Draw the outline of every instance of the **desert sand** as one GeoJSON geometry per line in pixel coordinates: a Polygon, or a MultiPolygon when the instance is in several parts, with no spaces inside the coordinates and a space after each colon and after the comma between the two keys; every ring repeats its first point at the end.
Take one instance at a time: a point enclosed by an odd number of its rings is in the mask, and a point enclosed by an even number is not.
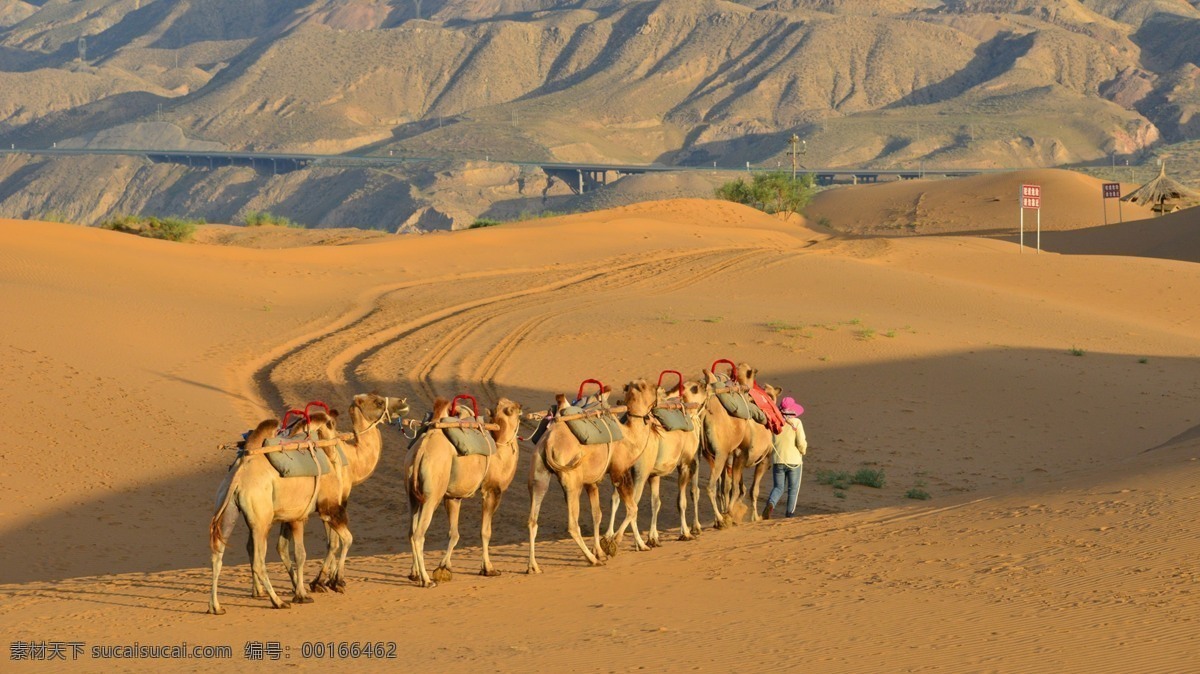
{"type": "MultiPolygon", "coordinates": [[[[1052,252],[1023,254],[1009,241],[971,237],[839,238],[721,201],[677,200],[448,234],[379,238],[352,245],[269,249],[163,242],[62,224],[0,220],[0,395],[9,411],[0,480],[0,631],[6,640],[231,645],[233,662],[83,660],[59,668],[163,671],[242,667],[245,642],[276,640],[288,648],[286,665],[303,669],[400,666],[431,671],[1185,671],[1196,667],[1200,467],[1200,331],[1195,304],[1200,288],[1199,241],[1168,259],[1144,254],[1140,234],[1113,229],[1064,233],[1052,252]],[[205,615],[209,576],[206,534],[215,492],[233,456],[215,447],[288,407],[321,398],[343,409],[352,394],[370,390],[406,396],[418,416],[436,395],[508,396],[535,410],[590,376],[615,386],[670,368],[694,376],[719,357],[749,362],[803,405],[810,446],[797,516],[716,531],[705,503],[699,541],[676,542],[674,508],[664,506],[665,546],[639,554],[627,546],[603,568],[586,568],[565,532],[561,493],[553,486],[542,512],[539,551],[544,575],[525,576],[528,452],[497,516],[492,555],[502,577],[477,577],[479,501],[466,501],[454,581],[424,590],[409,581],[402,468],[405,440],[388,428],[381,467],[352,496],[348,592],[278,612],[250,595],[244,524],[235,530],[221,587],[226,616],[205,615]],[[305,659],[301,644],[316,641],[395,641],[399,662],[305,659]],[[866,466],[886,472],[883,489],[853,486],[840,498],[816,474],[866,466]],[[929,491],[928,502],[904,498],[911,487],[929,491]]],[[[445,519],[439,514],[426,545],[431,552],[445,545],[445,519]]],[[[315,523],[309,523],[310,564],[323,547],[315,523]]],[[[273,552],[270,567],[276,589],[287,584],[273,552]]],[[[673,504],[677,486],[666,479],[663,500],[673,504]]]]}

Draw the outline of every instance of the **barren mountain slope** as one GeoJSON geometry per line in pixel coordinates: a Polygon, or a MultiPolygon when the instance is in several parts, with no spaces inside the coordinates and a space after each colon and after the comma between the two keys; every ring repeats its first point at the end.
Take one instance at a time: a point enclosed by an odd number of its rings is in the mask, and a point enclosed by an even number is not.
{"type": "MultiPolygon", "coordinates": [[[[418,5],[408,0],[252,0],[85,0],[13,6],[0,25],[0,147],[47,147],[53,144],[198,147],[193,140],[234,150],[379,153],[449,159],[597,161],[735,166],[785,163],[786,139],[796,132],[806,141],[804,166],[951,167],[1031,167],[1102,161],[1113,153],[1138,161],[1155,145],[1200,137],[1200,41],[1200,10],[1182,0],[1096,1],[966,0],[789,0],[729,2],[724,0],[581,0],[426,0],[418,5]]],[[[58,192],[42,164],[23,177],[58,192]]],[[[222,184],[229,194],[271,181],[257,180],[222,184]]],[[[30,217],[48,209],[32,207],[2,213],[30,217]]],[[[160,195],[132,193],[125,198],[148,204],[160,195]]],[[[324,211],[307,220],[333,222],[324,211]]],[[[259,203],[274,203],[256,187],[259,203]]]]}

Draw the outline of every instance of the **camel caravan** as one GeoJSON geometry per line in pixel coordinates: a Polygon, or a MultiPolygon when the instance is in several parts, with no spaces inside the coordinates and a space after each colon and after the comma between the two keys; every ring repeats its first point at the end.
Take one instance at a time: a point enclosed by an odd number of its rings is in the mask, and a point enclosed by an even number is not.
{"type": "MultiPolygon", "coordinates": [[[[700,461],[709,466],[707,493],[716,528],[732,527],[749,509],[751,522],[760,519],[757,494],[782,440],[790,456],[801,457],[808,447],[797,416],[804,411],[776,387],[758,384],[756,368],[720,359],[693,381],[673,369],[661,372],[656,382],[638,378],[624,385],[619,405],[608,402],[613,391],[598,380],[584,380],[572,401],[561,393],[547,411],[525,413],[521,405],[503,397],[481,414],[475,397],[438,398],[422,420],[408,418],[407,399],[368,393],[353,396],[348,407],[351,431],[338,431],[339,412],[316,400],[277,419],[263,420],[240,441],[221,446],[237,453],[218,492],[209,530],[212,582],[208,613],[221,615],[218,587],[225,549],[239,515],[248,526],[253,598],[266,597],[275,609],[312,601],[311,592],[346,591],[345,564],[353,540],[347,510],[352,489],[373,474],[385,450],[382,426],[395,424],[409,440],[402,470],[409,508],[410,580],[428,588],[453,578],[452,555],[458,542],[461,501],[478,495],[482,501],[482,576],[499,576],[488,555],[493,519],[519,467],[522,422],[537,425],[530,437],[528,574],[542,573],[535,554],[540,510],[553,477],[560,484],[566,503],[568,532],[589,564],[599,565],[618,552],[627,531],[640,552],[660,545],[661,478],[675,473],[678,483],[679,541],[700,536],[700,461]],[[304,524],[315,514],[325,526],[327,552],[313,580],[305,582],[304,524]],[[438,507],[443,505],[450,524],[447,548],[432,573],[426,566],[426,535],[438,507]],[[266,563],[269,534],[279,522],[277,549],[293,588],[291,601],[282,600],[270,583],[266,563]],[[584,539],[579,524],[580,498],[587,493],[592,526],[590,541],[584,539]],[[603,537],[600,487],[606,477],[612,486],[609,520],[603,537]],[[644,535],[638,524],[639,503],[649,486],[651,522],[644,535]],[[748,506],[743,473],[753,468],[748,506]]],[[[789,493],[788,516],[794,512],[799,472],[789,493]]],[[[774,492],[764,512],[768,517],[779,494],[774,492]]]]}

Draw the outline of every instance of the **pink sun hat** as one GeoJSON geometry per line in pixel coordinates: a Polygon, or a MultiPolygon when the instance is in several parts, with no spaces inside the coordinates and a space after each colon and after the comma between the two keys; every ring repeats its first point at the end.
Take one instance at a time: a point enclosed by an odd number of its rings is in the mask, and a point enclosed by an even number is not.
{"type": "Polygon", "coordinates": [[[784,415],[795,416],[799,416],[803,414],[804,408],[800,405],[791,397],[785,397],[779,404],[779,408],[784,415]]]}

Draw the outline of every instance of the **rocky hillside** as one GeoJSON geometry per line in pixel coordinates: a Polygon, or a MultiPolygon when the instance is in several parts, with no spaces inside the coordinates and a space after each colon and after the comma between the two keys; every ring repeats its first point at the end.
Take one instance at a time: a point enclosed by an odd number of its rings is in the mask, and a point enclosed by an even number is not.
{"type": "MultiPolygon", "coordinates": [[[[795,132],[807,141],[802,163],[811,166],[1048,166],[1101,160],[1113,154],[1139,159],[1156,146],[1200,137],[1200,3],[1176,0],[340,0],[44,0],[6,3],[0,10],[0,144],[19,147],[59,145],[217,147],[239,150],[380,153],[461,160],[480,159],[646,162],[731,166],[785,163],[786,138],[795,132]]],[[[224,192],[251,190],[269,202],[259,179],[206,177],[224,192]]],[[[52,169],[24,159],[21,178],[53,192],[52,169]]],[[[433,203],[417,193],[402,220],[433,203]]],[[[297,216],[308,223],[338,221],[326,211],[297,216]]],[[[391,175],[359,180],[410,183],[416,176],[391,175]]],[[[23,216],[9,199],[2,199],[0,213],[23,216]]],[[[161,190],[187,190],[176,181],[161,190]]],[[[134,199],[151,204],[159,194],[134,199]]]]}

